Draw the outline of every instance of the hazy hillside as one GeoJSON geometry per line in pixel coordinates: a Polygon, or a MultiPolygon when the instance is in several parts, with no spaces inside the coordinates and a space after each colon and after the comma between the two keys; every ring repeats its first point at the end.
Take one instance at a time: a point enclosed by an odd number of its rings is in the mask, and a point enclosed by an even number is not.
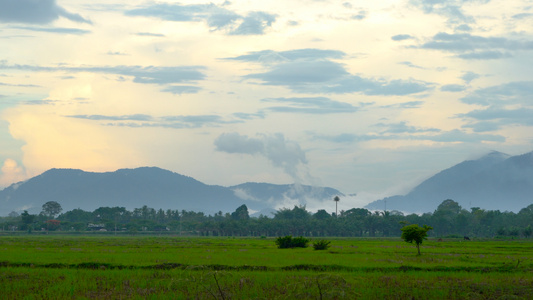
{"type": "Polygon", "coordinates": [[[504,153],[493,152],[479,159],[466,161],[440,172],[423,182],[406,195],[390,197],[370,203],[366,208],[383,210],[386,204],[387,210],[397,210],[409,212],[433,212],[443,200],[452,199],[458,202],[463,208],[480,207],[484,209],[506,211],[517,211],[533,203],[533,152],[522,155],[510,157],[504,153]]]}
{"type": "Polygon", "coordinates": [[[96,173],[73,169],[52,169],[40,175],[21,183],[14,184],[0,192],[0,215],[6,215],[12,211],[20,212],[25,209],[33,213],[40,213],[42,204],[48,201],[58,201],[62,206],[64,211],[79,208],[90,211],[103,206],[116,206],[125,207],[130,210],[145,205],[154,208],[200,211],[210,214],[220,211],[231,212],[241,205],[246,204],[251,210],[258,211],[268,210],[276,206],[285,197],[301,200],[312,197],[320,200],[323,195],[326,199],[333,193],[340,194],[337,190],[326,188],[314,188],[296,185],[244,184],[229,188],[220,186],[207,185],[190,177],[185,176],[155,167],[143,167],[135,169],[122,169],[114,172],[96,173]]]}

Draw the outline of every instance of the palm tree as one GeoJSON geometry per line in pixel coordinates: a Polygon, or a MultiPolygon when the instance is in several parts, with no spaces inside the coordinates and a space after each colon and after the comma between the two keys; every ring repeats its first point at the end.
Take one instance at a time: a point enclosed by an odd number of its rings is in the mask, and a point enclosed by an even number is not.
{"type": "Polygon", "coordinates": [[[338,217],[337,208],[338,203],[340,200],[340,199],[337,195],[336,197],[335,195],[334,200],[336,204],[336,209],[335,216],[338,217]]]}

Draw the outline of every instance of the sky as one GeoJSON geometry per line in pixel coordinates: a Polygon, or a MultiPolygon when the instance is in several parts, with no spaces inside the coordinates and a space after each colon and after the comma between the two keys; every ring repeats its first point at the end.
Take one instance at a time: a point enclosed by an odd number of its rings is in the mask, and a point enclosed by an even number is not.
{"type": "Polygon", "coordinates": [[[404,193],[437,172],[468,159],[474,159],[494,150],[514,155],[533,151],[533,0],[413,0],[359,1],[297,0],[243,1],[57,0],[0,0],[0,188],[36,176],[51,168],[70,168],[101,172],[152,165],[192,177],[206,184],[230,186],[246,182],[291,183],[331,187],[355,196],[339,203],[339,209],[361,205],[386,196],[404,193]]]}

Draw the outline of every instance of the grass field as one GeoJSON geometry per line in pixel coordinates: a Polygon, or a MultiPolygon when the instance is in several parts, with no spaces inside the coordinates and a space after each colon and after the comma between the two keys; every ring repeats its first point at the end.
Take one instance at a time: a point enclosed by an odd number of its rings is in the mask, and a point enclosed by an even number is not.
{"type": "Polygon", "coordinates": [[[0,236],[0,299],[9,299],[252,299],[497,299],[533,299],[533,240],[485,240],[473,241],[447,240],[440,242],[429,240],[422,245],[422,256],[417,256],[415,247],[398,239],[332,239],[331,249],[316,252],[313,248],[277,249],[273,239],[247,238],[196,238],[162,237],[58,236],[0,236]]]}

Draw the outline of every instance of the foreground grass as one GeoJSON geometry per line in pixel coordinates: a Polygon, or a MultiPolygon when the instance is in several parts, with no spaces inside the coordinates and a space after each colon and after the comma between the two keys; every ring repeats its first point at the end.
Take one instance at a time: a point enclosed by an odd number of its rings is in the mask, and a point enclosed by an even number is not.
{"type": "Polygon", "coordinates": [[[337,298],[442,299],[493,299],[504,298],[529,299],[533,293],[533,241],[449,241],[441,242],[427,241],[422,245],[422,256],[417,256],[415,247],[398,239],[378,240],[346,239],[333,239],[331,248],[326,251],[315,251],[311,248],[299,249],[277,249],[272,239],[187,238],[156,237],[0,237],[0,299],[36,298],[41,299],[74,298],[79,299],[119,299],[123,298],[162,299],[281,299],[304,298],[329,299],[337,298]]]}

